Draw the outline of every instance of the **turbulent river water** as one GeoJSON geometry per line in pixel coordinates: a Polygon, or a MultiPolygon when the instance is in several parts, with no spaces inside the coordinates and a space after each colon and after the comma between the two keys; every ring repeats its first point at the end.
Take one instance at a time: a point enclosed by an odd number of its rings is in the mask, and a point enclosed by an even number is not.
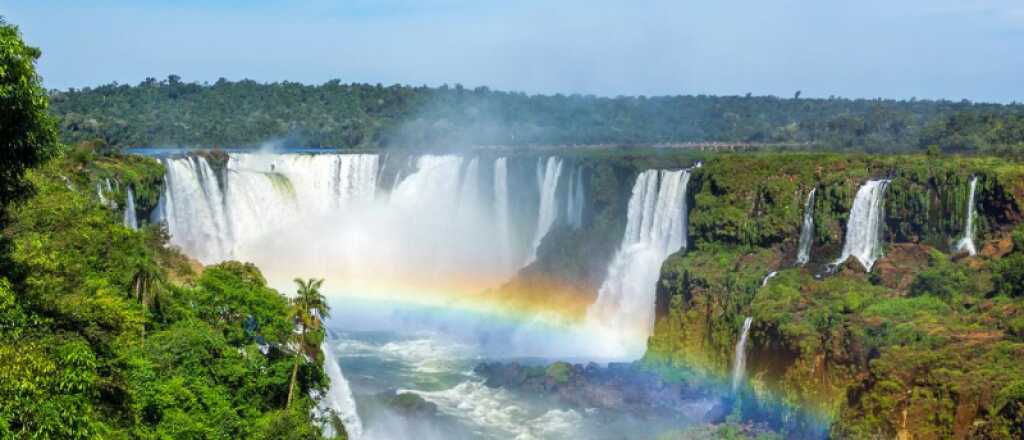
{"type": "MultiPolygon", "coordinates": [[[[395,318],[384,328],[373,330],[364,322],[345,325],[340,318],[332,321],[330,341],[354,396],[365,439],[582,439],[654,438],[660,433],[695,423],[710,409],[711,402],[694,399],[692,412],[672,418],[641,416],[615,411],[569,406],[549,398],[540,398],[520,391],[485,386],[483,378],[472,370],[482,361],[496,360],[526,364],[545,364],[553,359],[533,357],[504,357],[465,334],[445,327],[430,329],[416,325],[393,325],[397,322],[412,323],[413,319],[403,320],[399,315],[420,316],[430,312],[423,310],[395,309],[390,312],[395,318]],[[438,406],[436,414],[409,415],[384,404],[386,397],[397,393],[413,393],[438,406]],[[368,329],[352,330],[353,326],[368,329]]],[[[358,306],[349,313],[362,314],[368,311],[358,306]]],[[[365,303],[361,307],[374,308],[379,313],[380,305],[365,303]]]]}

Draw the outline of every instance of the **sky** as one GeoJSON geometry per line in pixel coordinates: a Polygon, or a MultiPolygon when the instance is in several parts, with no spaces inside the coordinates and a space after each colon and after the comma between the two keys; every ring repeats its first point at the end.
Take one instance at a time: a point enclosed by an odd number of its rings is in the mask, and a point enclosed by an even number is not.
{"type": "Polygon", "coordinates": [[[334,0],[0,0],[0,15],[20,27],[26,41],[44,50],[38,66],[47,88],[87,87],[113,82],[135,84],[148,77],[162,79],[174,73],[191,82],[249,79],[265,82],[288,81],[317,84],[336,78],[346,82],[421,85],[459,84],[535,93],[616,95],[743,94],[791,96],[799,89],[804,96],[830,97],[947,99],[998,102],[1024,101],[1024,0],[719,0],[715,1],[667,0],[334,0]]]}

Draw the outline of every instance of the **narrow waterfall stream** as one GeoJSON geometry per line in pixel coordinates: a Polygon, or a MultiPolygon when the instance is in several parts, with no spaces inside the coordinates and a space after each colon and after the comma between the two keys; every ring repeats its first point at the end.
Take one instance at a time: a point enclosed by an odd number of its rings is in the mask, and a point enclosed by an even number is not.
{"type": "Polygon", "coordinates": [[[752,317],[746,317],[743,323],[741,330],[740,337],[735,348],[734,361],[734,367],[732,377],[732,391],[735,395],[742,383],[745,375],[746,367],[746,347],[749,332],[752,322],[752,317]]]}
{"type": "Polygon", "coordinates": [[[975,205],[975,196],[978,179],[975,175],[970,181],[969,198],[966,210],[966,221],[963,236],[956,246],[956,251],[965,251],[972,255],[976,255],[977,252],[974,240],[974,222],[976,210],[975,205]]]}
{"type": "Polygon", "coordinates": [[[126,198],[123,216],[123,225],[136,231],[139,228],[138,223],[133,190],[132,190],[131,186],[126,186],[126,198]]]}
{"type": "MultiPolygon", "coordinates": [[[[341,419],[350,439],[359,440],[363,435],[363,424],[356,408],[356,404],[348,381],[344,375],[338,361],[338,356],[334,351],[330,341],[326,340],[320,345],[324,355],[324,369],[331,382],[330,387],[320,403],[320,411],[330,410],[341,419]]],[[[328,423],[325,435],[330,436],[334,434],[334,428],[328,423]]]]}
{"type": "Polygon", "coordinates": [[[801,266],[807,264],[810,260],[811,248],[813,244],[814,226],[813,212],[814,208],[816,188],[812,188],[808,195],[804,208],[804,212],[803,221],[799,238],[798,249],[796,264],[801,266]]]}
{"type": "Polygon", "coordinates": [[[556,204],[556,191],[558,187],[558,183],[562,170],[563,162],[561,158],[555,156],[547,157],[546,164],[539,159],[537,167],[537,181],[540,191],[539,212],[533,240],[527,258],[522,266],[528,266],[536,260],[538,248],[557,218],[558,212],[556,204]]]}

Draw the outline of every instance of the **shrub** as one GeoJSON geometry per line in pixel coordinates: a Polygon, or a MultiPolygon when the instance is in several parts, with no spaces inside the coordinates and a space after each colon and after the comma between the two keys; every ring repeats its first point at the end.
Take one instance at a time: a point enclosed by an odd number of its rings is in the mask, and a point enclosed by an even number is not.
{"type": "Polygon", "coordinates": [[[993,275],[994,293],[1001,295],[1006,295],[1012,297],[1020,297],[1024,296],[1024,253],[1015,253],[994,263],[993,268],[993,275]]]}

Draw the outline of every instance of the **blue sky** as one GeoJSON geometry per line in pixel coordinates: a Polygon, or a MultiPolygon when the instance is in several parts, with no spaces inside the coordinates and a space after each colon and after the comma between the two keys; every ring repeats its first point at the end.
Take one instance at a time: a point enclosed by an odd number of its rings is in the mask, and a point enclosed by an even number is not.
{"type": "Polygon", "coordinates": [[[137,83],[148,76],[163,78],[174,72],[188,81],[214,81],[218,78],[319,83],[334,78],[347,82],[486,85],[493,88],[539,93],[645,94],[761,94],[819,96],[964,99],[1001,102],[1024,101],[1024,0],[862,0],[858,2],[818,0],[701,1],[679,0],[521,0],[517,1],[469,0],[232,0],[210,1],[188,0],[0,0],[0,15],[20,26],[27,41],[44,49],[39,67],[47,88],[91,86],[110,82],[137,83]]]}

